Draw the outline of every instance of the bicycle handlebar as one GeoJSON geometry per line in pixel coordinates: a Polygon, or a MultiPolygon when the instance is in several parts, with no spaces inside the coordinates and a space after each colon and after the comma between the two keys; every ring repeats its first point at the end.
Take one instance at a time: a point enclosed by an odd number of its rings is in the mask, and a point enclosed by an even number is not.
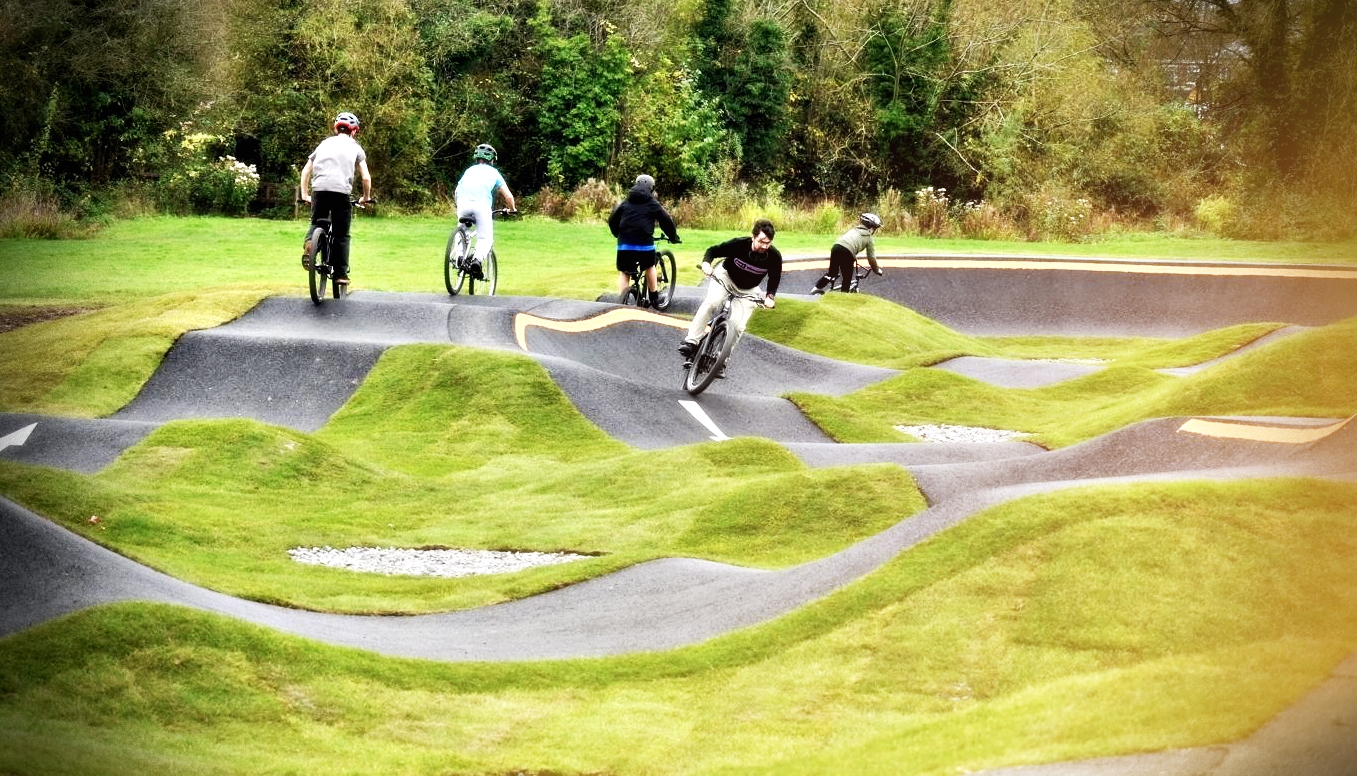
{"type": "Polygon", "coordinates": [[[506,217],[516,217],[521,215],[521,211],[515,210],[517,209],[512,210],[505,208],[492,210],[492,217],[497,217],[501,218],[506,217]]]}
{"type": "MultiPolygon", "coordinates": [[[[738,290],[733,290],[728,286],[721,284],[731,298],[741,298],[756,302],[762,306],[768,307],[769,299],[759,286],[747,292],[738,290]]],[[[701,263],[695,266],[700,271],[701,269],[701,263]]],[[[713,275],[707,275],[710,279],[713,275]]]]}

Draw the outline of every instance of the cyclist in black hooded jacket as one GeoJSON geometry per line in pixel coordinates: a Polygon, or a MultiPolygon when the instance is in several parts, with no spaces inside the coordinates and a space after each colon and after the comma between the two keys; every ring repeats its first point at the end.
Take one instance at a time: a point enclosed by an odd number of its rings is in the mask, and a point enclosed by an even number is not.
{"type": "Polygon", "coordinates": [[[638,265],[645,274],[649,305],[656,306],[658,295],[656,267],[657,257],[654,241],[654,231],[657,224],[671,243],[678,244],[680,240],[673,219],[654,196],[655,181],[651,175],[641,174],[636,179],[626,198],[613,209],[608,221],[611,234],[617,238],[616,266],[619,272],[619,296],[625,296],[631,281],[631,274],[638,265]]]}

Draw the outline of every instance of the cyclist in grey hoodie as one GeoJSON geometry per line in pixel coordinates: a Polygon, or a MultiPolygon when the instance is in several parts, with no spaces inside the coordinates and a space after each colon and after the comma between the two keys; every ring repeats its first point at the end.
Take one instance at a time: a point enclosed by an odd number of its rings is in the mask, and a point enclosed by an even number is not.
{"type": "Polygon", "coordinates": [[[634,270],[639,266],[645,274],[649,305],[655,307],[658,297],[656,268],[657,256],[654,241],[654,231],[657,223],[672,244],[681,243],[673,219],[654,196],[655,180],[651,175],[640,174],[625,199],[612,210],[608,222],[610,231],[617,240],[616,266],[619,272],[619,296],[625,296],[634,270]]]}

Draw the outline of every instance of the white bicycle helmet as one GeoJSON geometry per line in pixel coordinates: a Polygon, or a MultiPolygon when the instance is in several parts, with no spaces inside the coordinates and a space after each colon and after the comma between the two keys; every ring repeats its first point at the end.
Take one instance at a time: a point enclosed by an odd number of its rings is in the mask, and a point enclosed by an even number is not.
{"type": "Polygon", "coordinates": [[[346,111],[338,114],[334,122],[334,129],[337,131],[343,129],[351,134],[359,129],[360,125],[359,119],[352,113],[346,111]]]}

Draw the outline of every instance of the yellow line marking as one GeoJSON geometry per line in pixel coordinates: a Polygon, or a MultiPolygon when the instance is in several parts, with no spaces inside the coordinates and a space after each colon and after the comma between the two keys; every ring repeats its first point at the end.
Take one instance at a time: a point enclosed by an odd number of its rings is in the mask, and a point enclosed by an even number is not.
{"type": "Polygon", "coordinates": [[[544,318],[526,313],[518,313],[515,317],[514,329],[517,342],[522,350],[529,351],[526,341],[527,329],[532,326],[568,333],[579,333],[598,330],[621,323],[632,322],[642,322],[655,323],[685,330],[690,324],[686,321],[640,309],[618,309],[610,310],[590,318],[566,321],[544,318]]]}
{"type": "MultiPolygon", "coordinates": [[[[1108,273],[1184,275],[1285,277],[1357,280],[1357,270],[1304,267],[1291,267],[1284,265],[1249,265],[1217,266],[1182,264],[1147,264],[1126,262],[1061,259],[1038,259],[1008,260],[968,258],[886,258],[878,256],[878,263],[882,268],[982,269],[1103,272],[1108,273]]],[[[823,270],[828,268],[828,259],[788,260],[783,265],[787,270],[815,269],[823,270]]]]}
{"type": "Polygon", "coordinates": [[[1351,422],[1353,418],[1325,426],[1306,427],[1266,425],[1196,419],[1188,420],[1178,429],[1178,433],[1191,433],[1210,437],[1291,444],[1302,444],[1315,441],[1329,436],[1351,422]]]}

